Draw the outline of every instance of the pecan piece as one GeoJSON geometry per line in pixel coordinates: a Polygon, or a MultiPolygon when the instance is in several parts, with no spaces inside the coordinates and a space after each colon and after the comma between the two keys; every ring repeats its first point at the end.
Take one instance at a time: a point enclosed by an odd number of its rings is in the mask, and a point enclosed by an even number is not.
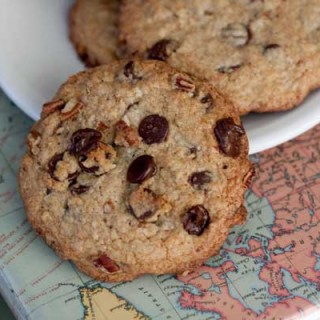
{"type": "Polygon", "coordinates": [[[115,138],[114,143],[119,146],[126,146],[124,147],[133,146],[138,146],[139,142],[139,138],[136,129],[133,128],[128,125],[125,121],[121,120],[116,123],[115,128],[115,138]]]}
{"type": "Polygon", "coordinates": [[[57,100],[56,100],[49,102],[45,103],[43,106],[42,112],[41,115],[43,117],[47,116],[52,113],[57,111],[62,110],[65,105],[65,102],[61,99],[57,100]]]}
{"type": "Polygon", "coordinates": [[[110,273],[112,273],[116,272],[120,270],[119,266],[110,258],[106,255],[104,254],[95,259],[93,263],[94,263],[95,267],[99,268],[103,268],[110,273]]]}
{"type": "Polygon", "coordinates": [[[80,102],[75,101],[77,100],[70,100],[61,111],[61,116],[63,121],[65,121],[69,119],[74,117],[80,110],[84,105],[80,102]]]}
{"type": "Polygon", "coordinates": [[[196,90],[196,87],[192,79],[186,75],[179,74],[175,74],[173,78],[173,84],[174,88],[190,93],[192,93],[194,94],[196,90]]]}
{"type": "Polygon", "coordinates": [[[169,58],[172,53],[175,52],[178,46],[177,42],[172,40],[164,39],[163,39],[154,44],[148,51],[148,59],[156,60],[165,61],[169,58]]]}

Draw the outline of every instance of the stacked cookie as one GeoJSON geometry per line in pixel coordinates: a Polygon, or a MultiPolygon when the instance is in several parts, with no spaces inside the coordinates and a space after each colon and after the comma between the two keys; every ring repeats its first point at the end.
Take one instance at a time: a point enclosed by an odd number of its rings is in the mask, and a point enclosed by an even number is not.
{"type": "Polygon", "coordinates": [[[116,0],[78,0],[71,16],[71,21],[83,22],[82,28],[71,22],[72,41],[84,51],[96,65],[107,61],[96,54],[95,48],[90,42],[118,44],[112,51],[125,56],[132,56],[165,61],[171,65],[212,83],[234,103],[238,113],[242,115],[252,111],[258,112],[277,111],[289,109],[299,104],[311,90],[320,87],[320,0],[270,0],[266,1],[260,0],[191,0],[185,1],[163,0],[121,0],[120,14],[116,10],[111,11],[108,7],[119,5],[116,0]],[[95,9],[95,16],[104,16],[105,19],[90,20],[95,9]],[[101,23],[104,27],[104,34],[91,31],[101,29],[101,23]],[[91,27],[86,29],[87,21],[91,23],[91,27]],[[114,17],[109,20],[107,12],[114,17]],[[83,30],[87,29],[87,37],[83,30]],[[119,25],[118,30],[114,25],[119,25]]]}
{"type": "Polygon", "coordinates": [[[244,194],[254,173],[253,167],[248,158],[248,141],[239,116],[252,111],[267,111],[288,109],[300,102],[311,89],[318,86],[320,70],[319,0],[303,1],[195,0],[181,1],[125,0],[120,3],[114,0],[77,0],[70,13],[70,26],[71,38],[80,56],[88,66],[97,66],[70,77],[50,102],[44,104],[41,118],[33,127],[28,137],[28,151],[22,161],[20,173],[20,187],[29,219],[35,229],[62,258],[72,260],[80,269],[96,279],[107,281],[131,280],[142,274],[182,273],[191,271],[211,256],[218,253],[232,226],[243,222],[246,216],[244,194]]]}

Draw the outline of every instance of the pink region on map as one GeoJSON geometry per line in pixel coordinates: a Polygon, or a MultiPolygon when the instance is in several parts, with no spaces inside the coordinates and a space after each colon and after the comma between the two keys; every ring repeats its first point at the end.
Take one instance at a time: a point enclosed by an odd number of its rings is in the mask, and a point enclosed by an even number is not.
{"type": "Polygon", "coordinates": [[[268,218],[266,228],[270,228],[274,238],[268,239],[266,249],[258,238],[249,238],[247,243],[240,247],[244,240],[243,235],[238,236],[235,242],[237,248],[233,251],[239,255],[259,259],[263,264],[259,274],[259,279],[268,285],[269,295],[278,297],[279,301],[275,302],[270,306],[265,308],[264,312],[258,315],[244,302],[233,295],[230,288],[232,284],[226,282],[225,277],[228,272],[236,271],[236,267],[232,261],[228,261],[219,267],[204,267],[187,277],[181,277],[180,280],[199,289],[201,294],[195,295],[185,289],[182,293],[180,300],[182,307],[195,309],[201,311],[219,313],[223,319],[256,319],[260,320],[271,319],[300,319],[319,310],[312,302],[299,296],[295,292],[301,285],[304,290],[308,290],[303,279],[317,285],[320,292],[320,270],[316,269],[317,258],[320,254],[320,159],[319,155],[320,145],[320,125],[317,128],[295,140],[279,147],[265,152],[258,156],[259,160],[257,174],[252,187],[253,192],[260,198],[266,198],[274,213],[274,220],[271,226],[268,218]],[[284,282],[284,274],[292,278],[296,286],[289,290],[284,282]],[[213,292],[209,290],[212,283],[219,286],[220,292],[213,292]],[[200,277],[203,272],[210,274],[211,279],[200,277]]]}
{"type": "Polygon", "coordinates": [[[253,191],[261,197],[266,197],[272,208],[275,214],[275,220],[271,230],[275,236],[269,241],[268,248],[272,262],[276,262],[281,268],[288,268],[285,258],[287,256],[294,267],[290,272],[293,278],[296,282],[300,282],[299,276],[301,275],[309,281],[316,282],[320,285],[320,272],[315,269],[317,259],[315,254],[319,254],[320,248],[320,199],[319,195],[320,185],[320,180],[318,176],[320,169],[320,159],[318,153],[319,144],[304,143],[311,140],[318,141],[316,137],[320,138],[320,130],[318,128],[313,133],[309,133],[301,137],[294,143],[287,143],[284,147],[270,150],[264,153],[259,166],[258,175],[253,185],[253,191]]]}
{"type": "Polygon", "coordinates": [[[277,263],[273,262],[274,263],[268,264],[263,268],[262,269],[259,275],[259,278],[264,281],[270,284],[269,291],[270,295],[276,295],[280,296],[285,297],[290,295],[289,291],[284,287],[283,276],[281,271],[281,267],[282,266],[277,263]]]}
{"type": "MultiPolygon", "coordinates": [[[[215,312],[221,315],[222,319],[238,319],[239,315],[243,314],[246,310],[243,305],[238,300],[231,297],[229,291],[228,286],[223,276],[225,274],[224,270],[232,268],[232,262],[228,262],[221,267],[214,268],[210,267],[202,267],[195,272],[185,277],[179,277],[179,280],[187,284],[192,285],[201,291],[202,295],[194,295],[188,291],[184,290],[182,292],[179,301],[183,308],[190,308],[205,312],[215,312]],[[218,286],[220,290],[220,294],[218,294],[209,290],[213,283],[218,286]],[[202,277],[202,273],[208,273],[212,277],[207,280],[202,277]]],[[[250,310],[247,310],[250,313],[246,316],[251,316],[250,310]]]]}
{"type": "MultiPolygon", "coordinates": [[[[185,277],[179,277],[179,280],[184,282],[186,284],[194,286],[201,291],[201,295],[196,295],[186,290],[182,291],[179,301],[182,308],[189,309],[193,309],[204,312],[218,313],[221,317],[221,319],[236,319],[251,320],[256,319],[260,320],[275,319],[281,319],[286,315],[285,319],[303,319],[303,314],[306,315],[310,313],[314,310],[315,306],[306,300],[298,297],[291,299],[289,303],[284,301],[282,302],[275,303],[272,307],[266,308],[265,312],[258,315],[249,308],[247,308],[238,300],[232,297],[230,294],[229,288],[223,277],[225,272],[221,270],[230,268],[230,262],[228,262],[228,266],[224,265],[221,267],[214,268],[210,267],[202,267],[195,272],[185,277]],[[218,284],[220,291],[219,295],[215,292],[210,292],[210,288],[213,283],[218,284]],[[211,275],[211,279],[203,279],[202,274],[207,273],[211,275]],[[294,317],[288,317],[288,315],[297,315],[294,317]],[[300,311],[304,312],[302,315],[300,311]]],[[[288,295],[288,293],[283,291],[284,297],[288,295]]],[[[281,296],[281,291],[279,293],[281,296]]]]}
{"type": "Polygon", "coordinates": [[[276,262],[283,267],[283,263],[285,263],[284,257],[289,257],[291,262],[295,268],[291,272],[293,278],[296,282],[300,282],[299,275],[301,275],[308,280],[314,282],[320,279],[320,272],[314,269],[317,262],[317,258],[314,253],[319,252],[320,234],[319,203],[315,198],[310,197],[310,193],[307,190],[299,194],[297,193],[284,198],[273,204],[273,208],[276,218],[273,226],[271,229],[274,234],[274,238],[269,241],[268,249],[273,262],[276,262]],[[304,252],[304,259],[298,259],[297,253],[304,252]],[[306,266],[308,266],[308,272],[305,271],[306,266]]]}
{"type": "Polygon", "coordinates": [[[300,137],[294,141],[270,150],[264,152],[261,156],[256,175],[252,189],[259,197],[267,197],[270,203],[273,204],[277,200],[289,194],[294,193],[306,184],[311,183],[316,177],[320,170],[319,144],[320,138],[320,130],[318,126],[315,129],[300,137]],[[309,143],[313,141],[316,143],[309,143]]]}

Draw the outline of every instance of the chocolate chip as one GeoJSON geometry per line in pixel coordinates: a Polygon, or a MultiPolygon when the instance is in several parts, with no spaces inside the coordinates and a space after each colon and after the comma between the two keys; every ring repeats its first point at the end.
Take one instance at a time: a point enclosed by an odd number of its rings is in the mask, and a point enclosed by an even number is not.
{"type": "Polygon", "coordinates": [[[55,176],[54,173],[56,169],[56,167],[59,161],[62,161],[63,159],[64,154],[62,153],[58,153],[60,154],[56,154],[49,160],[48,165],[48,171],[50,175],[53,179],[58,180],[55,176]]]}
{"type": "Polygon", "coordinates": [[[134,73],[134,62],[132,61],[128,62],[124,67],[124,75],[127,77],[129,77],[133,75],[134,73]]]}
{"type": "Polygon", "coordinates": [[[134,160],[130,165],[127,172],[127,180],[132,183],[136,183],[141,184],[141,183],[155,175],[156,171],[156,165],[152,156],[148,155],[142,155],[134,160]]]}
{"type": "Polygon", "coordinates": [[[191,185],[196,189],[201,190],[205,184],[211,183],[212,179],[210,171],[199,171],[201,172],[196,172],[191,175],[188,180],[191,185]]]}
{"type": "Polygon", "coordinates": [[[128,198],[128,209],[131,215],[132,215],[137,219],[141,221],[147,220],[153,216],[160,208],[160,204],[161,202],[158,196],[151,190],[147,188],[137,188],[132,192],[128,198]]]}
{"type": "Polygon", "coordinates": [[[106,154],[105,152],[105,157],[107,160],[111,160],[112,158],[112,154],[108,152],[106,154]]]}
{"type": "Polygon", "coordinates": [[[211,111],[213,109],[214,105],[214,101],[212,95],[208,93],[209,94],[206,94],[203,98],[202,97],[200,101],[201,103],[206,105],[206,111],[207,113],[211,111]]]}
{"type": "Polygon", "coordinates": [[[75,172],[77,173],[68,176],[69,185],[69,189],[74,186],[75,186],[76,182],[77,184],[77,179],[80,173],[79,172],[75,172]]]}
{"type": "Polygon", "coordinates": [[[83,155],[80,155],[78,159],[78,163],[81,169],[85,172],[89,173],[93,173],[99,170],[99,167],[98,166],[86,167],[84,164],[84,163],[87,159],[87,156],[83,155]]]}
{"type": "Polygon", "coordinates": [[[263,54],[265,54],[271,50],[277,49],[281,47],[280,46],[279,44],[272,43],[274,44],[269,44],[264,46],[263,49],[263,54]]]}
{"type": "Polygon", "coordinates": [[[233,72],[242,67],[242,64],[235,64],[237,65],[225,66],[220,67],[216,70],[220,73],[225,74],[229,74],[233,72]]]}
{"type": "Polygon", "coordinates": [[[136,80],[141,80],[142,78],[135,73],[135,66],[134,61],[129,61],[124,67],[124,75],[128,78],[130,78],[136,80]]]}
{"type": "Polygon", "coordinates": [[[153,217],[154,211],[150,210],[149,210],[145,212],[138,218],[141,220],[145,220],[151,217],[152,215],[153,217]]]}
{"type": "Polygon", "coordinates": [[[211,16],[215,13],[213,11],[209,10],[205,10],[204,13],[204,15],[209,16],[211,16]]]}
{"type": "Polygon", "coordinates": [[[189,148],[189,149],[191,156],[192,154],[192,159],[196,159],[197,157],[198,152],[198,148],[194,146],[192,147],[189,148]]]}
{"type": "Polygon", "coordinates": [[[153,114],[146,117],[142,120],[139,126],[139,131],[138,129],[139,134],[145,143],[149,145],[156,143],[160,143],[166,140],[168,134],[169,128],[169,124],[166,118],[161,116],[157,114],[153,114]]]}
{"type": "Polygon", "coordinates": [[[148,210],[144,212],[143,212],[139,217],[136,213],[132,207],[133,206],[128,206],[128,209],[131,215],[133,215],[136,219],[141,220],[141,221],[146,220],[154,215],[154,211],[150,210],[148,210]]]}
{"type": "Polygon", "coordinates": [[[71,184],[69,188],[71,193],[73,196],[78,195],[85,193],[89,190],[90,187],[88,186],[81,185],[77,186],[73,184],[71,184]]]}
{"type": "Polygon", "coordinates": [[[222,152],[228,156],[235,158],[239,156],[241,151],[241,139],[245,132],[242,126],[236,125],[232,118],[227,118],[218,120],[214,129],[214,133],[218,141],[220,150],[222,152]]]}
{"type": "Polygon", "coordinates": [[[133,107],[138,106],[140,102],[139,101],[135,101],[137,102],[132,103],[127,106],[126,111],[128,111],[132,109],[133,107]]]}
{"type": "Polygon", "coordinates": [[[210,217],[208,212],[203,205],[196,205],[188,210],[181,218],[182,223],[185,230],[191,235],[195,235],[199,236],[204,232],[205,228],[209,225],[210,221],[210,217]]]}
{"type": "Polygon", "coordinates": [[[71,173],[69,174],[67,179],[69,180],[67,181],[71,181],[71,182],[76,180],[80,173],[77,171],[73,173],[71,173]]]}
{"type": "Polygon", "coordinates": [[[240,47],[245,45],[248,44],[250,38],[250,34],[249,30],[244,24],[238,23],[228,24],[225,28],[223,28],[221,32],[221,36],[231,45],[235,47],[240,47]]]}
{"type": "Polygon", "coordinates": [[[101,140],[102,136],[102,134],[98,131],[93,129],[87,128],[85,129],[81,129],[74,132],[71,138],[71,144],[69,150],[70,154],[75,155],[83,155],[88,153],[92,150],[96,149],[99,141],[101,140]]]}
{"type": "Polygon", "coordinates": [[[102,267],[108,271],[108,272],[113,273],[119,271],[120,268],[119,267],[115,262],[106,255],[101,255],[100,257],[93,261],[95,262],[93,262],[96,268],[97,266],[98,268],[102,267]]]}
{"type": "Polygon", "coordinates": [[[169,56],[170,56],[171,52],[175,50],[176,44],[176,43],[171,40],[165,39],[163,39],[153,45],[148,51],[148,59],[158,60],[162,61],[166,61],[169,56]]]}

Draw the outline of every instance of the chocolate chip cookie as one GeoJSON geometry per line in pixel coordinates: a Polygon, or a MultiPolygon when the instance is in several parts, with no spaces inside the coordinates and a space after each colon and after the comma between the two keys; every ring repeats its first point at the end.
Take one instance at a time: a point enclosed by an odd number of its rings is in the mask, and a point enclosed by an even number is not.
{"type": "Polygon", "coordinates": [[[120,39],[127,47],[127,54],[134,54],[167,62],[174,66],[208,80],[229,97],[242,115],[252,111],[261,112],[285,110],[293,107],[300,103],[311,90],[320,87],[320,0],[270,0],[266,1],[260,0],[190,0],[186,1],[164,0],[160,2],[155,0],[124,0],[120,16],[120,39]]]}
{"type": "Polygon", "coordinates": [[[76,0],[70,12],[69,19],[70,37],[78,54],[85,64],[90,67],[103,64],[110,62],[118,57],[117,50],[117,28],[119,5],[119,0],[76,0]]]}
{"type": "Polygon", "coordinates": [[[253,168],[248,159],[248,144],[246,134],[231,104],[217,91],[209,85],[171,67],[162,61],[118,61],[111,64],[87,70],[72,77],[63,85],[52,101],[44,105],[40,121],[35,124],[28,137],[28,151],[22,162],[19,176],[21,192],[29,219],[35,229],[62,258],[72,260],[82,271],[99,280],[110,281],[129,280],[143,274],[179,273],[193,269],[218,252],[232,226],[244,221],[246,215],[243,196],[253,173],[253,168]]]}

